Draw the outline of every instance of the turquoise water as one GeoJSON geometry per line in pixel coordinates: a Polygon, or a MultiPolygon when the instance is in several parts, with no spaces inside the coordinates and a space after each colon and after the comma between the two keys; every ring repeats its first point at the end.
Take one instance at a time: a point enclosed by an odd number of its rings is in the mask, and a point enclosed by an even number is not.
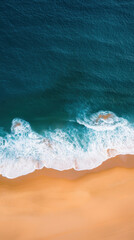
{"type": "Polygon", "coordinates": [[[106,149],[115,149],[114,154],[134,154],[134,31],[134,2],[129,0],[117,1],[108,0],[104,1],[57,0],[33,0],[29,1],[23,0],[0,0],[0,137],[0,173],[5,176],[11,178],[22,175],[44,166],[61,170],[65,169],[74,168],[78,170],[95,168],[109,157],[106,149]],[[108,120],[102,116],[110,113],[108,120]],[[99,114],[103,118],[98,119],[99,114]]]}

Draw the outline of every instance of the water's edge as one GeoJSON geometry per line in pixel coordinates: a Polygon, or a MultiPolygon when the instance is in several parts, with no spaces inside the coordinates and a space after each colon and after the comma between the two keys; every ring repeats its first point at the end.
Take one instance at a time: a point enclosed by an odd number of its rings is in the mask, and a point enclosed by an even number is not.
{"type": "Polygon", "coordinates": [[[29,123],[21,119],[16,118],[12,121],[11,132],[1,134],[0,141],[0,174],[8,178],[15,178],[32,172],[36,169],[40,169],[44,167],[48,168],[52,168],[60,171],[74,168],[76,170],[87,170],[96,168],[109,158],[119,155],[134,154],[134,129],[133,124],[131,124],[125,119],[117,116],[111,112],[102,111],[92,115],[89,119],[84,116],[83,118],[77,118],[75,121],[75,127],[73,124],[63,129],[47,130],[39,134],[33,131],[29,123]]]}

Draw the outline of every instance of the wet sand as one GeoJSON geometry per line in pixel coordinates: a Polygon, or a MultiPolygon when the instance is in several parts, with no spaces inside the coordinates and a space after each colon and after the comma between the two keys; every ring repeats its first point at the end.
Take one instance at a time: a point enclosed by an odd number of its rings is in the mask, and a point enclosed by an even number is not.
{"type": "Polygon", "coordinates": [[[109,159],[96,169],[89,171],[77,171],[71,170],[60,172],[55,170],[47,169],[38,170],[33,173],[11,180],[0,176],[0,239],[3,240],[73,240],[90,240],[99,240],[103,239],[110,240],[129,240],[134,239],[134,156],[119,156],[112,159],[109,159]]]}

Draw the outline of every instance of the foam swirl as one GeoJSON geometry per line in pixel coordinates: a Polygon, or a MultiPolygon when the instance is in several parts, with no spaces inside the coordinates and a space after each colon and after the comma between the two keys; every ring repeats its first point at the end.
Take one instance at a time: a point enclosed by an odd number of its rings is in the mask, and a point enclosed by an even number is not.
{"type": "Polygon", "coordinates": [[[33,131],[29,123],[21,119],[15,119],[12,121],[11,132],[3,135],[1,132],[0,143],[0,174],[9,178],[13,178],[30,173],[36,169],[39,169],[44,167],[62,170],[73,168],[77,170],[90,169],[96,168],[98,166],[107,159],[118,154],[134,154],[134,127],[125,119],[117,117],[113,112],[100,112],[92,115],[90,119],[86,117],[77,119],[78,128],[73,126],[63,129],[57,129],[54,131],[44,131],[43,136],[33,131]]]}

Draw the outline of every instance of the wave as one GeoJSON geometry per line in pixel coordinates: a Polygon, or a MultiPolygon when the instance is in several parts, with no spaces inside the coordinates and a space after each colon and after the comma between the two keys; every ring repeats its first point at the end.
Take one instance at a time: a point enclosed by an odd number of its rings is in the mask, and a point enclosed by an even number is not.
{"type": "Polygon", "coordinates": [[[73,168],[77,170],[93,169],[109,158],[121,154],[134,154],[134,127],[125,119],[117,116],[111,112],[101,111],[88,118],[86,116],[77,118],[76,120],[71,120],[72,125],[70,125],[64,129],[49,130],[45,130],[43,134],[39,134],[32,130],[31,126],[27,121],[17,118],[13,119],[10,133],[5,133],[4,129],[0,127],[0,174],[8,178],[13,178],[33,172],[36,169],[40,169],[44,167],[56,169],[60,171],[73,168]],[[75,121],[75,126],[73,125],[75,121]]]}

